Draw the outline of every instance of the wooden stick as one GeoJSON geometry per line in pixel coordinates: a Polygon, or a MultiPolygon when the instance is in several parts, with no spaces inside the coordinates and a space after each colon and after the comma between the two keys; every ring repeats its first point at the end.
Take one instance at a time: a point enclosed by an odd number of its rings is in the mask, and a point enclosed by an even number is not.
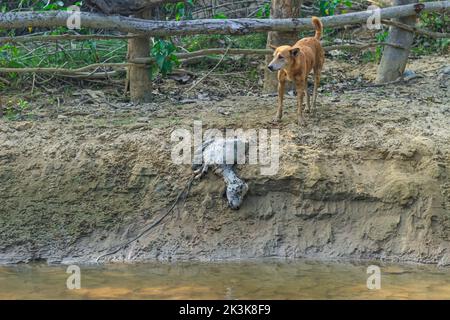
{"type": "MultiPolygon", "coordinates": [[[[326,51],[337,50],[363,50],[371,47],[382,46],[391,46],[401,48],[400,46],[393,44],[385,42],[373,42],[375,43],[361,44],[345,44],[325,46],[322,48],[326,51]]],[[[227,50],[226,48],[210,48],[187,53],[180,53],[174,54],[182,61],[193,58],[217,54],[224,54],[227,50]]],[[[270,55],[274,54],[272,49],[229,49],[228,51],[228,55],[270,55]]],[[[129,63],[144,64],[149,64],[154,62],[154,58],[142,58],[138,59],[134,59],[129,61],[129,63]]]]}
{"type": "MultiPolygon", "coordinates": [[[[63,68],[0,68],[0,73],[52,73],[60,75],[87,77],[90,74],[95,74],[95,71],[91,73],[84,73],[88,70],[102,68],[118,68],[120,69],[131,66],[135,64],[149,64],[155,62],[154,58],[139,58],[126,63],[97,63],[75,69],[63,68]]],[[[175,55],[180,59],[181,63],[182,62],[195,57],[200,57],[215,54],[222,54],[224,55],[219,62],[223,61],[226,55],[230,54],[257,55],[271,55],[274,51],[270,49],[237,49],[215,48],[185,53],[179,53],[175,55]]],[[[391,46],[400,47],[389,43],[381,42],[379,43],[357,44],[346,44],[326,46],[324,48],[325,51],[338,50],[363,50],[372,47],[388,45],[391,46]]],[[[98,74],[109,74],[111,73],[100,72],[98,74]]],[[[0,78],[4,82],[8,80],[0,78]]]]}
{"type": "Polygon", "coordinates": [[[189,92],[190,91],[194,88],[211,74],[222,62],[227,54],[229,50],[229,48],[227,48],[219,62],[204,76],[199,80],[192,85],[189,89],[187,89],[185,93],[189,92]]]}
{"type": "Polygon", "coordinates": [[[71,74],[84,72],[91,69],[96,68],[105,67],[118,68],[122,68],[127,67],[131,65],[130,63],[96,63],[87,66],[75,69],[61,68],[43,68],[39,67],[35,68],[0,68],[0,73],[35,73],[33,72],[40,73],[64,73],[71,74]]]}
{"type": "Polygon", "coordinates": [[[12,83],[10,81],[1,77],[0,78],[0,82],[2,82],[7,85],[10,85],[12,83]]]}
{"type": "Polygon", "coordinates": [[[440,33],[418,28],[414,26],[412,26],[396,21],[392,20],[388,20],[382,19],[381,21],[382,23],[390,26],[394,26],[405,30],[408,31],[427,36],[433,38],[450,38],[450,33],[440,33]]]}
{"type": "Polygon", "coordinates": [[[62,35],[44,35],[36,36],[30,35],[14,37],[0,37],[0,43],[17,43],[40,42],[52,42],[64,40],[77,41],[81,41],[94,39],[101,40],[110,40],[114,39],[121,40],[127,40],[131,38],[135,38],[137,35],[101,35],[97,34],[87,35],[75,35],[66,34],[62,35]]]}
{"type": "Polygon", "coordinates": [[[404,48],[400,46],[395,44],[384,42],[373,42],[375,43],[361,44],[350,44],[332,45],[323,47],[324,51],[341,50],[362,50],[373,47],[382,46],[391,46],[397,48],[404,48]]]}

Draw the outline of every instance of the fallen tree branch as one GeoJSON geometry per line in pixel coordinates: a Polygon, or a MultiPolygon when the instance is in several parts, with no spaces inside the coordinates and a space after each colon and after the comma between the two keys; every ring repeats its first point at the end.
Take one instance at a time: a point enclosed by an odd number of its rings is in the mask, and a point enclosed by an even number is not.
{"type": "MultiPolygon", "coordinates": [[[[273,49],[229,49],[228,52],[226,48],[210,48],[187,53],[179,53],[175,54],[182,63],[186,60],[194,58],[202,57],[210,55],[219,54],[223,54],[227,51],[229,55],[273,55],[273,49]]],[[[324,51],[339,50],[363,50],[371,47],[382,46],[391,46],[399,48],[403,48],[401,46],[385,42],[373,42],[375,43],[361,44],[345,44],[325,46],[323,47],[324,51]]],[[[137,59],[130,60],[129,63],[144,64],[149,64],[154,62],[154,58],[135,58],[137,59]]]]}
{"type": "Polygon", "coordinates": [[[63,75],[63,76],[71,78],[84,79],[104,79],[111,80],[110,78],[119,74],[120,73],[124,73],[126,72],[125,68],[120,70],[108,71],[85,73],[80,73],[72,75],[68,74],[63,75]]]}
{"type": "Polygon", "coordinates": [[[97,34],[87,35],[75,35],[66,34],[62,35],[48,35],[36,36],[30,35],[14,37],[0,37],[0,43],[17,43],[40,42],[52,42],[64,40],[69,40],[80,41],[96,39],[97,40],[113,40],[111,39],[126,40],[137,37],[134,35],[101,35],[97,34]]]}
{"type": "Polygon", "coordinates": [[[12,83],[10,81],[1,77],[0,78],[0,82],[1,82],[7,85],[10,85],[12,83]]]}
{"type": "Polygon", "coordinates": [[[381,22],[386,25],[393,26],[418,34],[424,35],[433,38],[450,38],[450,33],[440,33],[418,28],[414,26],[412,26],[396,21],[392,20],[388,20],[382,19],[381,22]]]}
{"type": "MultiPolygon", "coordinates": [[[[0,73],[49,73],[73,77],[88,77],[92,74],[96,74],[96,76],[101,78],[101,74],[106,75],[113,75],[116,73],[98,72],[95,71],[90,73],[85,72],[92,69],[107,68],[117,68],[122,69],[137,64],[150,64],[155,62],[154,58],[139,58],[128,61],[128,63],[97,63],[75,69],[61,68],[47,68],[43,67],[33,68],[0,68],[0,73]]],[[[194,58],[199,58],[215,54],[223,54],[219,61],[219,65],[222,62],[226,55],[232,54],[253,55],[272,55],[273,50],[269,49],[238,49],[216,48],[210,48],[187,53],[179,53],[175,55],[180,59],[181,64],[182,63],[194,58]]],[[[325,51],[338,50],[363,50],[372,47],[387,45],[402,48],[401,46],[391,44],[384,42],[379,43],[357,44],[346,44],[326,46],[324,48],[325,51]]]]}
{"type": "Polygon", "coordinates": [[[228,53],[226,54],[242,54],[246,55],[251,54],[258,54],[262,55],[271,54],[273,53],[273,50],[269,49],[242,49],[220,48],[211,48],[209,49],[204,49],[192,52],[186,53],[181,53],[177,54],[177,58],[179,59],[183,59],[201,56],[203,56],[215,54],[222,54],[226,52],[228,53]]]}
{"type": "MultiPolygon", "coordinates": [[[[139,19],[119,16],[108,16],[100,14],[80,12],[81,24],[84,28],[115,30],[127,33],[142,34],[153,36],[186,35],[199,34],[243,34],[272,31],[297,31],[314,29],[310,18],[288,19],[209,19],[174,21],[160,21],[139,19]]],[[[27,27],[38,27],[49,28],[61,26],[65,26],[71,16],[70,12],[59,11],[53,12],[10,12],[0,14],[0,29],[13,29],[27,27]]],[[[388,19],[409,16],[413,16],[422,11],[433,12],[450,12],[450,1],[435,1],[416,4],[410,4],[379,9],[383,19],[388,19]]],[[[366,23],[367,19],[373,14],[370,10],[320,18],[326,28],[353,24],[366,23]]]]}
{"type": "Polygon", "coordinates": [[[373,47],[382,46],[391,46],[397,48],[403,49],[403,47],[399,45],[394,44],[385,42],[373,42],[375,43],[359,44],[348,44],[332,45],[323,47],[324,51],[341,50],[362,50],[373,47]]]}
{"type": "Polygon", "coordinates": [[[186,66],[196,65],[197,64],[206,62],[211,63],[216,63],[219,59],[220,61],[220,57],[216,56],[195,56],[197,57],[188,58],[179,60],[181,64],[181,65],[186,66]]]}
{"type": "Polygon", "coordinates": [[[63,77],[83,79],[108,79],[113,76],[115,76],[121,72],[125,72],[125,69],[109,71],[98,71],[96,70],[92,72],[82,72],[71,69],[57,68],[0,68],[0,73],[30,73],[34,74],[39,73],[48,73],[56,76],[63,77]]]}
{"type": "Polygon", "coordinates": [[[87,66],[75,69],[61,68],[43,68],[39,67],[35,68],[0,68],[0,73],[45,73],[68,74],[78,74],[94,68],[106,67],[115,68],[124,68],[129,66],[133,64],[127,63],[98,63],[92,64],[87,66]]]}

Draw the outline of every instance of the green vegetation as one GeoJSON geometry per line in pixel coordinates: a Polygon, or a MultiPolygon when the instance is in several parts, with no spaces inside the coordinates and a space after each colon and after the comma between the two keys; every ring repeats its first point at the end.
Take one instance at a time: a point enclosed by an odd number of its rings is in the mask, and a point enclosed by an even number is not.
{"type": "MultiPolygon", "coordinates": [[[[352,1],[350,0],[319,0],[319,5],[320,11],[322,15],[329,15],[331,16],[335,14],[337,8],[340,7],[344,7],[351,8],[352,6],[352,1]]],[[[340,13],[345,13],[346,11],[347,10],[344,9],[340,10],[340,13]]]]}
{"type": "Polygon", "coordinates": [[[270,14],[270,5],[271,4],[267,3],[262,6],[261,7],[257,12],[255,16],[255,17],[260,19],[265,18],[269,18],[270,14]]]}
{"type": "Polygon", "coordinates": [[[177,21],[181,20],[185,20],[192,19],[192,13],[190,9],[192,9],[193,5],[193,0],[187,0],[186,2],[170,3],[165,5],[164,8],[165,13],[167,18],[170,20],[172,19],[177,21]]]}
{"type": "MultiPolygon", "coordinates": [[[[412,52],[418,55],[425,55],[433,53],[444,53],[449,51],[450,45],[450,39],[446,38],[437,39],[433,39],[420,35],[416,37],[414,47],[412,48],[412,52]]],[[[419,23],[419,27],[435,32],[450,32],[450,17],[445,14],[433,13],[429,13],[425,12],[420,15],[419,23]]]]}
{"type": "Polygon", "coordinates": [[[157,64],[153,64],[151,69],[152,73],[152,77],[160,71],[164,75],[170,73],[175,65],[179,65],[178,58],[174,54],[176,50],[176,46],[170,41],[165,40],[161,39],[157,39],[153,45],[151,51],[151,55],[155,57],[156,63],[157,64]]]}
{"type": "MultiPolygon", "coordinates": [[[[107,62],[116,63],[126,62],[127,48],[127,40],[87,40],[85,41],[65,41],[41,43],[31,42],[21,45],[10,43],[0,44],[0,67],[24,68],[29,67],[42,67],[77,68],[90,64],[107,62]]],[[[253,48],[258,49],[265,48],[267,39],[266,34],[261,33],[242,36],[216,35],[200,35],[180,37],[169,37],[153,39],[151,53],[156,62],[151,68],[151,77],[165,76],[178,66],[179,62],[175,55],[176,52],[194,51],[209,48],[253,48]]],[[[83,1],[29,0],[13,1],[0,4],[0,12],[31,10],[66,10],[71,5],[83,5],[83,1]]],[[[450,39],[434,39],[420,35],[416,36],[412,54],[421,55],[449,52],[450,39]]],[[[101,30],[89,30],[85,29],[73,31],[62,26],[53,30],[25,28],[21,30],[0,30],[0,36],[22,36],[34,34],[49,35],[105,33],[101,30]]],[[[449,25],[450,19],[447,15],[438,13],[421,13],[418,27],[437,32],[449,32],[449,25]]],[[[192,12],[195,4],[193,0],[183,2],[166,4],[162,9],[162,14],[166,19],[179,20],[192,19],[192,12]]],[[[342,13],[356,4],[356,0],[315,0],[320,11],[314,14],[329,15],[342,13]]],[[[324,42],[332,44],[335,39],[350,40],[352,36],[346,30],[326,28],[324,34],[324,42]]],[[[230,71],[244,67],[257,76],[256,66],[242,65],[250,61],[246,57],[230,64],[223,64],[217,70],[230,71]]],[[[370,61],[378,62],[382,54],[382,45],[373,49],[369,49],[354,56],[366,62],[370,61]]],[[[0,82],[0,89],[10,82],[12,86],[19,84],[21,79],[27,79],[26,83],[30,83],[30,74],[9,73],[1,76],[9,82],[0,82]]],[[[253,16],[256,18],[268,18],[270,14],[270,3],[263,3],[253,16]]],[[[388,29],[385,25],[382,30],[378,31],[373,39],[381,43],[387,41],[388,29]]],[[[213,17],[217,19],[227,19],[225,14],[218,12],[213,17]]],[[[12,118],[12,114],[21,113],[15,107],[7,114],[12,118]]],[[[309,36],[311,31],[299,32],[299,37],[309,36]]],[[[197,64],[196,68],[203,68],[203,64],[197,64]]],[[[213,59],[209,59],[208,66],[213,59]]]]}
{"type": "Polygon", "coordinates": [[[22,99],[18,99],[20,100],[14,101],[10,100],[5,102],[7,103],[3,106],[3,108],[2,112],[5,119],[13,121],[14,120],[18,120],[22,119],[25,115],[29,107],[29,105],[28,101],[22,99]]]}

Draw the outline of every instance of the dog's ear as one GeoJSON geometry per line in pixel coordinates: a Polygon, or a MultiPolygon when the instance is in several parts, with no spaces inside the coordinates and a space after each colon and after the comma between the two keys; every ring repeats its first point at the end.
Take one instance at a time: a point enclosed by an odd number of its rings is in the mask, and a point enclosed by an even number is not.
{"type": "Polygon", "coordinates": [[[278,49],[277,48],[276,46],[270,44],[269,47],[274,50],[278,49]]]}
{"type": "Polygon", "coordinates": [[[290,50],[290,53],[292,57],[297,57],[300,53],[300,52],[299,48],[294,48],[290,50]]]}

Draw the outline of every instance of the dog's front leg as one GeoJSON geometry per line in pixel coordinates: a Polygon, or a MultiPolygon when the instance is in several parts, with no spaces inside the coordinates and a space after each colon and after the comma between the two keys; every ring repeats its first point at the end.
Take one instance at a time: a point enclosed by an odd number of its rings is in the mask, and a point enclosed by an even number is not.
{"type": "Polygon", "coordinates": [[[299,82],[296,82],[297,98],[297,106],[298,124],[301,126],[305,125],[305,121],[304,120],[302,107],[303,103],[303,97],[305,90],[305,83],[303,80],[299,82]]]}
{"type": "Polygon", "coordinates": [[[283,105],[285,89],[285,81],[286,83],[285,75],[284,71],[280,70],[278,74],[278,108],[276,116],[276,121],[280,121],[282,117],[283,111],[283,105]]]}

